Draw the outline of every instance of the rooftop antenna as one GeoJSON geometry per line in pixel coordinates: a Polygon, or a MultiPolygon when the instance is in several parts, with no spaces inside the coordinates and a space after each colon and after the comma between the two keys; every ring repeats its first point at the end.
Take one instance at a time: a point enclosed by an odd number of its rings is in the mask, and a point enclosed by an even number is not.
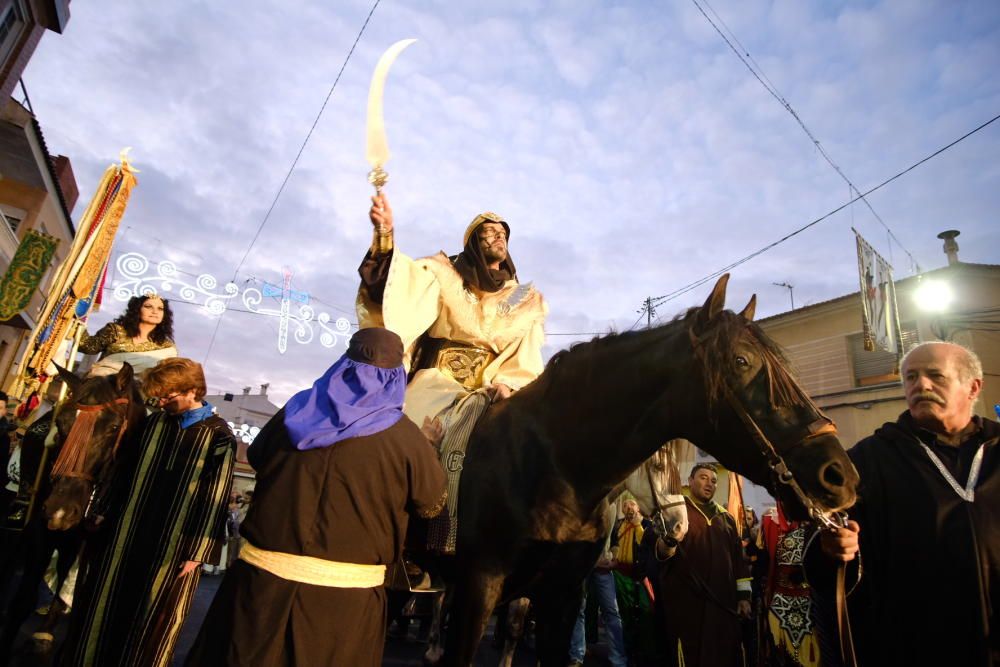
{"type": "Polygon", "coordinates": [[[794,297],[793,289],[794,291],[794,286],[785,282],[773,282],[772,284],[776,286],[785,288],[789,290],[789,292],[791,303],[791,309],[795,310],[794,297]]]}

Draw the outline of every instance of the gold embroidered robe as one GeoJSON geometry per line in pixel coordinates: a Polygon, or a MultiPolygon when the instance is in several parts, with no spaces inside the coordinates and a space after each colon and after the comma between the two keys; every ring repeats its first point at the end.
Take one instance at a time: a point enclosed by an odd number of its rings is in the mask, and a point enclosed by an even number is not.
{"type": "MultiPolygon", "coordinates": [[[[414,261],[396,248],[393,253],[381,304],[373,303],[363,285],[356,301],[360,327],[382,326],[396,332],[403,341],[405,352],[404,363],[409,370],[416,342],[425,333],[432,337],[491,351],[495,356],[482,371],[482,385],[502,382],[516,391],[533,380],[543,371],[541,348],[544,341],[543,325],[548,308],[541,294],[529,283],[523,285],[512,279],[495,293],[473,293],[464,287],[462,279],[444,253],[414,261]]],[[[425,417],[434,417],[471,391],[437,367],[418,370],[408,386],[404,411],[419,426],[425,417]]]]}

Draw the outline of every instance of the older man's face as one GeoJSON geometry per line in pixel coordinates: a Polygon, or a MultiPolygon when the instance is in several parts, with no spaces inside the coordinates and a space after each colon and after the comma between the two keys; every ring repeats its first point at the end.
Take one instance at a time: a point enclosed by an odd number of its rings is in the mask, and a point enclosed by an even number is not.
{"type": "Polygon", "coordinates": [[[961,350],[945,345],[934,345],[919,349],[910,354],[902,371],[906,398],[910,414],[918,425],[933,432],[943,434],[954,434],[963,430],[970,423],[972,407],[981,389],[981,380],[961,377],[959,361],[961,350]]]}

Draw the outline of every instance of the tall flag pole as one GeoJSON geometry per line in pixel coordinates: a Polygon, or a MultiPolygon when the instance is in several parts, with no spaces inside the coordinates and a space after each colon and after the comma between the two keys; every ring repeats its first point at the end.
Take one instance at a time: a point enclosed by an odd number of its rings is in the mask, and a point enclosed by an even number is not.
{"type": "Polygon", "coordinates": [[[863,317],[863,330],[864,350],[869,351],[882,350],[900,355],[902,347],[899,337],[900,329],[896,295],[891,265],[875,251],[872,247],[853,227],[856,238],[863,317]]]}
{"type": "Polygon", "coordinates": [[[105,275],[113,244],[132,190],[136,183],[135,170],[130,164],[127,155],[129,148],[120,153],[120,164],[113,164],[105,171],[95,194],[79,222],[77,232],[69,253],[58,269],[37,324],[32,332],[19,368],[19,375],[9,393],[23,398],[41,385],[42,379],[53,372],[49,365],[67,341],[78,340],[82,333],[81,319],[86,317],[97,298],[105,275]]]}

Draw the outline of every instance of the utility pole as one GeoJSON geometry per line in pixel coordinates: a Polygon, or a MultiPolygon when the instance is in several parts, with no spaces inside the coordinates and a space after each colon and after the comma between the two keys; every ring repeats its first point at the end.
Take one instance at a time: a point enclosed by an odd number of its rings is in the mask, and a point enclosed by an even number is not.
{"type": "Polygon", "coordinates": [[[644,312],[647,316],[647,328],[651,328],[652,319],[655,315],[655,307],[652,303],[652,297],[647,297],[643,303],[643,307],[638,312],[641,316],[644,312]]]}
{"type": "Polygon", "coordinates": [[[791,303],[791,309],[793,310],[795,309],[793,289],[794,289],[794,286],[785,282],[774,282],[773,285],[785,288],[787,288],[789,291],[791,303]]]}

